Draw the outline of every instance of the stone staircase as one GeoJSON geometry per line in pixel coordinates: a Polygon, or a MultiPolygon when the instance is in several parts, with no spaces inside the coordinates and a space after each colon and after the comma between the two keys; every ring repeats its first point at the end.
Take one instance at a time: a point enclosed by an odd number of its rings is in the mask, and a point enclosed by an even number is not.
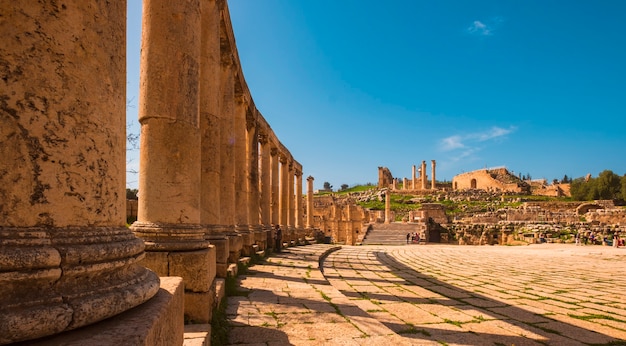
{"type": "Polygon", "coordinates": [[[406,245],[406,237],[407,233],[419,232],[423,231],[425,225],[420,223],[400,223],[380,224],[372,224],[370,229],[366,234],[361,244],[362,245],[406,245]]]}

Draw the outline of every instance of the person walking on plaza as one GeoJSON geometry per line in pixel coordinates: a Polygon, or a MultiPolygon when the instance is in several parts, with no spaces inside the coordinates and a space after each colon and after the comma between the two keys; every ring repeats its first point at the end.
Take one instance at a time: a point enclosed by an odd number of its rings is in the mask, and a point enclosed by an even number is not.
{"type": "Polygon", "coordinates": [[[275,237],[275,247],[277,252],[281,252],[282,246],[282,231],[279,225],[276,225],[276,229],[274,237],[275,237]]]}
{"type": "Polygon", "coordinates": [[[620,237],[619,236],[619,231],[617,228],[614,232],[613,237],[613,247],[618,248],[619,248],[620,237]]]}

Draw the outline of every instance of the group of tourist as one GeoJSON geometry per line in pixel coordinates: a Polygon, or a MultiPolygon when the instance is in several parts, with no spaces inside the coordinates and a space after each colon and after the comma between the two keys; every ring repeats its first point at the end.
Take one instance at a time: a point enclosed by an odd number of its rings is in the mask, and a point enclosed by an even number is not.
{"type": "MultiPolygon", "coordinates": [[[[578,246],[588,245],[589,243],[592,245],[596,244],[600,239],[601,234],[599,232],[591,231],[586,231],[580,230],[574,235],[575,241],[575,245],[578,246]]],[[[615,247],[624,246],[624,240],[620,236],[620,231],[616,229],[613,233],[613,238],[609,239],[610,230],[607,230],[604,236],[601,240],[603,244],[612,243],[612,246],[615,247]]]]}
{"type": "Polygon", "coordinates": [[[406,237],[407,243],[407,244],[412,243],[419,243],[421,239],[419,234],[416,232],[409,232],[406,237]]]}

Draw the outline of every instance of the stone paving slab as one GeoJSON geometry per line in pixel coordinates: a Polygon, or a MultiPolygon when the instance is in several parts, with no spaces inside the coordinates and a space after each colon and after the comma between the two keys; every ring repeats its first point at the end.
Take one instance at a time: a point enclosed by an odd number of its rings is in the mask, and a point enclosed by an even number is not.
{"type": "Polygon", "coordinates": [[[229,344],[246,345],[551,345],[626,345],[626,249],[597,246],[578,247],[566,244],[542,244],[521,247],[432,245],[416,247],[378,246],[343,246],[340,250],[329,245],[320,244],[292,248],[250,268],[248,273],[239,277],[240,288],[246,295],[230,297],[227,312],[231,327],[229,344]],[[322,271],[317,267],[322,257],[322,271]]]}

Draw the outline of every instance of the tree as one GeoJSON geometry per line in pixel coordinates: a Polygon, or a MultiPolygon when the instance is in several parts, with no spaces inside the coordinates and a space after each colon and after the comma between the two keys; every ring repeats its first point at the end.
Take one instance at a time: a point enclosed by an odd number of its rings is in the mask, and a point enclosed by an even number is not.
{"type": "Polygon", "coordinates": [[[323,185],[324,190],[327,190],[332,191],[332,185],[328,182],[324,182],[323,185]]]}
{"type": "Polygon", "coordinates": [[[612,172],[611,170],[606,170],[601,172],[597,179],[596,186],[598,194],[599,199],[613,199],[621,197],[621,186],[620,177],[612,172]]]}
{"type": "Polygon", "coordinates": [[[622,199],[626,200],[626,173],[625,175],[621,177],[621,189],[622,199]]]}
{"type": "Polygon", "coordinates": [[[138,200],[138,195],[137,197],[138,190],[136,189],[132,189],[126,188],[126,199],[131,200],[138,200]]]}
{"type": "Polygon", "coordinates": [[[349,185],[347,184],[342,184],[341,187],[341,191],[344,191],[348,189],[349,187],[349,185]]]}
{"type": "Polygon", "coordinates": [[[565,174],[562,180],[561,179],[561,183],[565,183],[564,184],[572,182],[571,181],[571,179],[565,174]]]}
{"type": "Polygon", "coordinates": [[[621,178],[609,170],[605,170],[596,178],[590,177],[587,182],[587,178],[579,178],[571,180],[570,191],[573,198],[577,200],[619,199],[623,197],[624,185],[624,178],[621,178]]]}

